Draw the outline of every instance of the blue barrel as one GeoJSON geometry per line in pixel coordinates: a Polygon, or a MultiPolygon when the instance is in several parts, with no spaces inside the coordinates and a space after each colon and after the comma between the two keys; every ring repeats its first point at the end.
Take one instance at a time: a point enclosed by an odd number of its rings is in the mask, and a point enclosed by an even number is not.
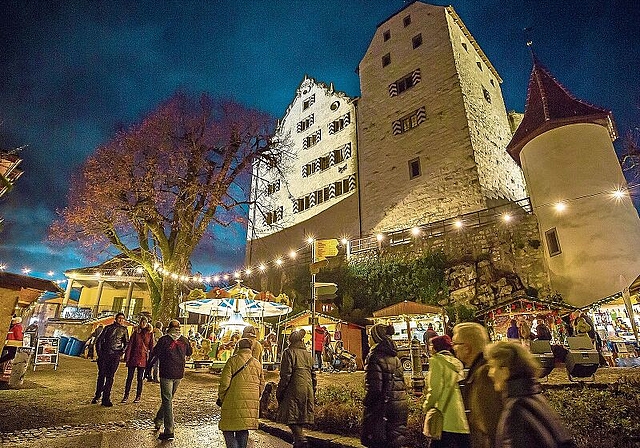
{"type": "Polygon", "coordinates": [[[63,353],[69,355],[72,348],[74,344],[77,339],[73,337],[69,337],[69,338],[64,351],[63,353]]]}
{"type": "Polygon", "coordinates": [[[69,337],[64,336],[60,336],[59,347],[59,353],[66,353],[66,351],[65,351],[69,341],[69,337]]]}
{"type": "Polygon", "coordinates": [[[72,343],[71,348],[68,349],[68,354],[71,356],[80,356],[82,353],[84,348],[85,342],[77,339],[78,338],[71,338],[72,343]]]}

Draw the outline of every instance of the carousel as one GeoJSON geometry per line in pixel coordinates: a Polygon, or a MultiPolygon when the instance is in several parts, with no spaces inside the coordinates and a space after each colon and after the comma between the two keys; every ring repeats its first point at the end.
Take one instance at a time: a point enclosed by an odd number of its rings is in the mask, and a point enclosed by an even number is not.
{"type": "Polygon", "coordinates": [[[192,341],[194,352],[192,359],[195,367],[206,365],[214,367],[221,367],[232,354],[244,328],[249,325],[254,326],[258,332],[257,336],[264,349],[264,365],[275,364],[277,357],[277,335],[271,330],[272,326],[265,322],[265,318],[280,318],[288,314],[293,310],[288,297],[284,294],[275,296],[269,292],[259,292],[245,286],[238,280],[235,285],[228,288],[214,288],[206,293],[200,292],[203,297],[185,301],[179,305],[182,311],[208,316],[203,329],[204,337],[192,341]]]}

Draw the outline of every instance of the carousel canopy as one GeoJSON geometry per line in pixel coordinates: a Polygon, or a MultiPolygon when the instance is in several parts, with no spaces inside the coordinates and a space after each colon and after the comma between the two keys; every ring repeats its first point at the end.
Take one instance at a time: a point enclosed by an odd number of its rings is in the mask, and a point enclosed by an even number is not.
{"type": "Polygon", "coordinates": [[[191,313],[203,314],[211,316],[224,317],[231,317],[233,313],[240,313],[241,316],[251,318],[258,318],[280,316],[290,313],[292,309],[289,305],[289,299],[284,293],[274,297],[270,292],[257,292],[238,283],[229,289],[214,288],[206,294],[207,298],[196,300],[192,300],[179,304],[180,308],[191,313]]]}

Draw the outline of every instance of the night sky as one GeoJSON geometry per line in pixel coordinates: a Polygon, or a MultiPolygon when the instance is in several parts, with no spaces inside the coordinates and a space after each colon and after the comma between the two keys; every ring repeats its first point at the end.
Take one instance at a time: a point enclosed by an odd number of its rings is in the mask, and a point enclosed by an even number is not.
{"type": "MultiPolygon", "coordinates": [[[[0,215],[5,218],[4,232],[0,233],[0,264],[7,264],[8,271],[19,273],[24,266],[33,269],[31,275],[44,276],[51,269],[59,279],[62,271],[103,261],[108,254],[97,254],[96,259],[83,258],[73,247],[50,246],[45,240],[56,210],[65,207],[69,177],[98,145],[108,140],[120,125],[134,122],[178,89],[232,98],[281,118],[305,73],[353,96],[359,95],[359,82],[355,70],[378,25],[405,4],[402,0],[314,1],[86,1],[63,1],[3,0],[0,4],[0,148],[7,149],[28,145],[19,155],[24,159],[20,167],[25,171],[12,192],[0,199],[0,215]]],[[[523,111],[531,61],[526,44],[525,27],[539,60],[576,96],[613,111],[620,135],[640,125],[640,9],[636,0],[452,0],[452,4],[503,79],[502,90],[508,110],[523,111]]],[[[209,274],[241,267],[244,257],[244,228],[238,226],[217,235],[194,259],[194,269],[209,274]]]]}

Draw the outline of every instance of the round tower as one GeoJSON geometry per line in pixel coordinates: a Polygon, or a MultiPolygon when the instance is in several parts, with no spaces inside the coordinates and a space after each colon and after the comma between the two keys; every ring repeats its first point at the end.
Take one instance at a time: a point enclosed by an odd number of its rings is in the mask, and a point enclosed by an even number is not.
{"type": "Polygon", "coordinates": [[[611,112],[586,103],[572,96],[535,58],[530,79],[524,117],[507,149],[509,153],[523,169],[534,212],[538,219],[552,288],[563,295],[565,301],[575,306],[582,307],[621,291],[620,276],[624,276],[630,283],[640,275],[640,220],[627,191],[627,185],[612,143],[617,136],[611,112]]]}

